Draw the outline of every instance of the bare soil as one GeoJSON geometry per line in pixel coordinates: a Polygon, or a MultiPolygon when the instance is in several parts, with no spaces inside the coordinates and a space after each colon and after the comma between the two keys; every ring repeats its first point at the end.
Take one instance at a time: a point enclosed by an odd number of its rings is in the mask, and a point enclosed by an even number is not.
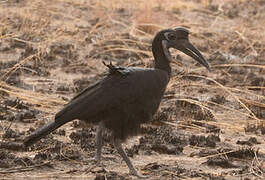
{"type": "Polygon", "coordinates": [[[0,171],[0,176],[4,179],[29,178],[58,179],[71,178],[94,179],[138,179],[128,173],[128,168],[111,144],[108,136],[104,136],[103,160],[99,167],[91,159],[95,153],[95,126],[85,126],[77,120],[67,124],[28,148],[22,146],[23,139],[39,127],[52,120],[57,112],[76,94],[88,85],[98,80],[106,69],[102,61],[110,62],[122,66],[152,67],[151,41],[156,32],[164,28],[172,28],[180,25],[191,30],[190,40],[203,54],[213,67],[211,72],[197,64],[189,57],[172,49],[173,60],[172,64],[173,74],[160,107],[152,123],[142,126],[142,135],[130,139],[124,144],[125,150],[138,170],[145,175],[151,175],[150,179],[265,179],[265,173],[265,25],[265,0],[188,0],[163,0],[132,1],[112,0],[55,0],[51,1],[31,0],[0,0],[0,171]]]}

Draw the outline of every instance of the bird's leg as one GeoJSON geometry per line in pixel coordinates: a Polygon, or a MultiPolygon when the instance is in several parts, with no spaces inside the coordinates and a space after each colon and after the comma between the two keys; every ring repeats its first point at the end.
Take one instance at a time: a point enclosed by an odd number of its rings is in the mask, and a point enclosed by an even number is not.
{"type": "Polygon", "coordinates": [[[103,130],[103,126],[102,128],[101,124],[99,124],[96,131],[96,152],[94,157],[93,158],[89,158],[88,162],[89,161],[97,162],[95,163],[98,165],[100,165],[101,158],[101,154],[103,142],[102,134],[103,130]]]}
{"type": "Polygon", "coordinates": [[[132,164],[130,160],[123,149],[121,143],[119,139],[115,139],[114,137],[113,142],[113,143],[118,152],[123,159],[126,163],[129,169],[131,174],[137,176],[139,178],[148,178],[148,176],[144,176],[138,173],[137,171],[132,164]]]}
{"type": "Polygon", "coordinates": [[[101,155],[103,140],[102,134],[103,128],[101,124],[99,124],[97,128],[96,135],[96,152],[95,159],[98,164],[100,163],[101,159],[101,155]]]}

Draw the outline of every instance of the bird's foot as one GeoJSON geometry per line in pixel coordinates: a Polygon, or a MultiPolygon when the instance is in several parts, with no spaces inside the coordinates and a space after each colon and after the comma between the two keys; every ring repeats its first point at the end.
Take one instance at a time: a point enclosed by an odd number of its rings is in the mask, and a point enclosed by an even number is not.
{"type": "Polygon", "coordinates": [[[102,156],[100,158],[96,156],[91,158],[90,157],[87,161],[86,159],[87,162],[91,162],[91,161],[95,163],[96,165],[101,166],[102,164],[101,160],[106,161],[117,161],[117,159],[112,157],[108,157],[102,156]]]}
{"type": "Polygon", "coordinates": [[[149,175],[142,175],[142,174],[137,172],[136,170],[130,170],[130,174],[135,176],[139,178],[140,179],[144,179],[152,177],[149,175]]]}

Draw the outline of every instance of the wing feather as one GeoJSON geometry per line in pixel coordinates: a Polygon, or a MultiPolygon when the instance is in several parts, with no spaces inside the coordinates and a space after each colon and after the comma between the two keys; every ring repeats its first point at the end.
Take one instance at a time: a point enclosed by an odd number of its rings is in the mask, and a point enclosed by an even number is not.
{"type": "Polygon", "coordinates": [[[152,69],[140,69],[130,68],[130,69],[126,69],[126,75],[114,74],[106,76],[101,80],[90,86],[84,90],[70,101],[61,111],[57,113],[55,119],[58,121],[63,121],[67,122],[74,119],[84,119],[84,117],[88,119],[104,111],[104,110],[119,106],[136,101],[138,97],[139,98],[146,97],[148,101],[148,96],[153,93],[154,96],[162,90],[159,90],[165,88],[168,81],[166,73],[152,69]],[[130,70],[129,74],[128,70],[130,70]]]}

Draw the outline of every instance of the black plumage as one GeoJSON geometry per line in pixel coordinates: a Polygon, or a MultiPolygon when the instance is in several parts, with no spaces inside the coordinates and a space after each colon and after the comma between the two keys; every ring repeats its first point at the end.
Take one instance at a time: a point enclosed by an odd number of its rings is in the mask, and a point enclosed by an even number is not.
{"type": "Polygon", "coordinates": [[[151,120],[158,108],[167,85],[170,79],[171,71],[170,63],[171,57],[169,50],[171,47],[179,50],[192,57],[208,69],[209,65],[197,49],[190,44],[188,38],[189,31],[184,28],[178,28],[174,29],[168,29],[160,31],[155,37],[152,44],[152,50],[155,61],[155,68],[119,67],[111,65],[113,64],[106,65],[110,71],[99,81],[88,87],[75,97],[59,112],[55,115],[55,120],[42,127],[26,138],[24,142],[25,146],[29,146],[41,138],[68,122],[77,119],[91,123],[98,124],[97,139],[97,148],[96,159],[100,162],[102,142],[102,132],[104,128],[108,129],[111,133],[115,147],[127,164],[131,173],[139,177],[142,177],[133,166],[123,150],[121,144],[124,141],[129,137],[137,134],[140,128],[140,125],[151,120]]]}

